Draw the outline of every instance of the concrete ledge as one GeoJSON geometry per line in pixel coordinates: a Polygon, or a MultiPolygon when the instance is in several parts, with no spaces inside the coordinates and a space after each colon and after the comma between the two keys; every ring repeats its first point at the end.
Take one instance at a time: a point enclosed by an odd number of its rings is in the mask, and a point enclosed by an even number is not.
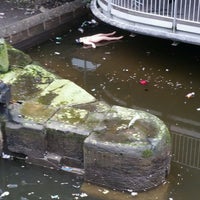
{"type": "Polygon", "coordinates": [[[139,192],[148,190],[156,187],[164,182],[170,170],[170,138],[169,133],[164,123],[154,116],[145,112],[117,106],[113,106],[109,112],[105,116],[103,122],[105,127],[104,130],[94,132],[89,135],[84,142],[84,158],[85,180],[95,184],[125,191],[132,190],[139,192]]]}
{"type": "Polygon", "coordinates": [[[0,33],[0,37],[6,38],[6,41],[19,48],[23,48],[32,44],[38,42],[44,41],[47,37],[51,37],[55,34],[66,30],[66,25],[72,25],[76,23],[76,19],[83,17],[87,12],[87,8],[85,8],[85,4],[80,0],[75,0],[72,2],[68,2],[61,6],[57,7],[53,9],[46,9],[45,12],[38,14],[16,22],[12,24],[7,25],[1,28],[0,33]]]}

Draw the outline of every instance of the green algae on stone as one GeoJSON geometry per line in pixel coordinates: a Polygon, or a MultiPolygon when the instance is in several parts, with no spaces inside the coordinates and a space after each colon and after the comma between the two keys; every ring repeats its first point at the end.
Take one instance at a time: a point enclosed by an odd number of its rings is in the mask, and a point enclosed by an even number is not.
{"type": "Polygon", "coordinates": [[[63,108],[62,108],[53,116],[51,120],[52,120],[65,123],[68,124],[74,125],[78,124],[82,124],[85,120],[85,119],[88,114],[88,112],[86,110],[80,109],[69,107],[65,107],[63,108]]]}
{"type": "Polygon", "coordinates": [[[9,70],[9,62],[7,48],[5,41],[3,38],[0,38],[0,72],[5,73],[9,70]]]}
{"type": "Polygon", "coordinates": [[[46,99],[46,103],[52,106],[57,106],[72,105],[88,103],[93,102],[96,100],[95,98],[83,89],[74,83],[69,80],[63,79],[57,79],[51,83],[48,87],[43,90],[38,99],[39,100],[44,99],[42,100],[46,99]],[[45,98],[49,95],[55,98],[49,99],[45,98]],[[54,97],[55,93],[57,95],[54,97]]]}
{"type": "Polygon", "coordinates": [[[46,106],[37,102],[31,101],[26,101],[21,107],[19,115],[20,114],[26,120],[32,121],[44,124],[44,123],[50,119],[57,110],[58,109],[56,109],[52,107],[46,106]]]}
{"type": "Polygon", "coordinates": [[[18,100],[28,100],[37,97],[39,93],[51,83],[55,78],[55,76],[41,67],[37,65],[28,65],[19,71],[19,69],[14,71],[18,71],[17,78],[16,76],[15,81],[12,82],[12,88],[13,94],[12,92],[13,99],[18,100]]]}
{"type": "Polygon", "coordinates": [[[87,110],[90,112],[101,113],[106,113],[111,109],[110,104],[109,106],[106,102],[102,101],[96,101],[94,102],[88,103],[72,106],[74,107],[87,110]]]}
{"type": "Polygon", "coordinates": [[[153,151],[151,149],[147,149],[143,151],[142,154],[143,159],[144,158],[148,158],[152,156],[153,156],[153,151]]]}
{"type": "Polygon", "coordinates": [[[20,67],[24,67],[31,63],[32,63],[32,61],[31,57],[27,54],[20,50],[15,48],[12,46],[8,44],[7,43],[8,55],[10,66],[11,68],[15,68],[15,67],[19,68],[20,67]]]}
{"type": "Polygon", "coordinates": [[[8,84],[11,84],[15,82],[16,81],[18,76],[21,72],[21,70],[19,69],[15,69],[11,71],[6,72],[8,73],[1,74],[0,72],[0,81],[1,79],[4,83],[8,84]]]}

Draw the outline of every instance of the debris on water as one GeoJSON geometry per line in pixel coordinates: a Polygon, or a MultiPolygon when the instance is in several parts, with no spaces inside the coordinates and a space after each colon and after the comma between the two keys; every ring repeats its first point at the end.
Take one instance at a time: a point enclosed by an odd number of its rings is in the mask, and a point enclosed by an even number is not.
{"type": "Polygon", "coordinates": [[[54,52],[55,55],[60,55],[60,52],[54,52]]]}
{"type": "Polygon", "coordinates": [[[63,37],[58,37],[58,36],[54,39],[56,39],[56,44],[61,44],[62,38],[63,37]]]}
{"type": "Polygon", "coordinates": [[[104,189],[102,193],[104,194],[108,194],[109,192],[109,190],[104,189]]]}
{"type": "Polygon", "coordinates": [[[17,188],[19,186],[16,184],[7,184],[7,188],[13,189],[11,188],[17,188]]]}
{"type": "Polygon", "coordinates": [[[149,51],[146,52],[147,56],[148,56],[152,53],[149,51]]]}
{"type": "Polygon", "coordinates": [[[136,192],[131,192],[131,196],[137,196],[139,194],[136,192]]]}
{"type": "Polygon", "coordinates": [[[87,197],[88,195],[86,193],[82,193],[81,192],[80,197],[84,198],[82,197],[87,197]]]}
{"type": "Polygon", "coordinates": [[[51,195],[51,199],[60,199],[59,195],[51,195]]]}
{"type": "Polygon", "coordinates": [[[66,182],[63,182],[59,184],[63,185],[68,185],[70,183],[66,182]]]}
{"type": "Polygon", "coordinates": [[[80,185],[72,185],[73,187],[77,189],[80,188],[80,185]]]}
{"type": "Polygon", "coordinates": [[[61,168],[63,171],[72,172],[72,168],[67,166],[62,166],[61,168]]]}
{"type": "Polygon", "coordinates": [[[195,110],[200,111],[200,107],[195,110]]]}
{"type": "Polygon", "coordinates": [[[56,40],[62,40],[62,37],[58,36],[57,35],[56,40]]]}
{"type": "Polygon", "coordinates": [[[99,189],[98,191],[104,194],[108,194],[109,192],[109,190],[103,189],[104,190],[99,189]]]}
{"type": "Polygon", "coordinates": [[[21,197],[20,200],[29,200],[25,197],[21,197]]]}
{"type": "Polygon", "coordinates": [[[12,159],[12,156],[8,154],[6,154],[3,152],[2,151],[2,155],[1,155],[3,159],[12,159]]]}
{"type": "Polygon", "coordinates": [[[78,31],[81,31],[79,32],[84,33],[84,27],[88,27],[88,26],[92,27],[96,27],[98,24],[96,20],[94,19],[93,19],[89,21],[84,21],[78,29],[78,31]]]}
{"type": "Polygon", "coordinates": [[[148,81],[143,79],[138,82],[142,85],[147,85],[148,83],[148,81]]]}
{"type": "Polygon", "coordinates": [[[195,96],[195,92],[190,92],[192,93],[189,93],[184,97],[191,98],[195,96]]]}
{"type": "Polygon", "coordinates": [[[28,194],[29,196],[34,194],[34,192],[29,192],[28,194]]]}
{"type": "Polygon", "coordinates": [[[79,32],[84,33],[84,29],[82,28],[78,28],[78,30],[79,32]]]}
{"type": "Polygon", "coordinates": [[[84,27],[90,25],[94,26],[98,25],[97,21],[94,19],[93,19],[89,21],[84,21],[81,26],[82,27],[84,27]]]}
{"type": "Polygon", "coordinates": [[[128,36],[133,37],[137,36],[135,35],[137,34],[132,33],[128,36]]]}
{"type": "Polygon", "coordinates": [[[0,196],[0,198],[8,196],[10,193],[7,191],[3,192],[0,196]]]}
{"type": "Polygon", "coordinates": [[[82,194],[76,193],[74,193],[71,195],[75,197],[75,199],[80,199],[77,197],[79,197],[83,198],[89,196],[85,193],[80,193],[82,194]]]}

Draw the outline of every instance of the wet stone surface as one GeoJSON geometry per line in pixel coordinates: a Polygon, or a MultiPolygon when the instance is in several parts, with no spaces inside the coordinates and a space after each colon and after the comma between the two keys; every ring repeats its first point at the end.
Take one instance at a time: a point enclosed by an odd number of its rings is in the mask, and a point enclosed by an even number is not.
{"type": "Polygon", "coordinates": [[[104,130],[94,132],[85,140],[84,145],[85,173],[85,179],[90,182],[113,188],[120,190],[128,190],[132,189],[135,191],[144,191],[155,187],[163,183],[170,170],[170,136],[167,128],[162,121],[161,121],[156,117],[145,112],[125,108],[117,106],[113,106],[111,110],[107,114],[103,122],[105,126],[104,130]]]}

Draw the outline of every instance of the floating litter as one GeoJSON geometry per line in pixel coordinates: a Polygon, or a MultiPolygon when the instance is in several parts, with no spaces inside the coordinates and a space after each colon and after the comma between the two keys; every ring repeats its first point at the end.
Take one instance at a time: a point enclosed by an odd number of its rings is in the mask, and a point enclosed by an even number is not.
{"type": "Polygon", "coordinates": [[[55,55],[60,55],[60,52],[54,52],[55,55]]]}
{"type": "Polygon", "coordinates": [[[3,159],[12,159],[11,155],[7,154],[6,155],[3,151],[2,154],[3,155],[1,155],[3,159]]]}
{"type": "Polygon", "coordinates": [[[0,196],[0,198],[7,196],[10,194],[8,191],[3,192],[0,196]]]}
{"type": "Polygon", "coordinates": [[[148,81],[146,80],[141,80],[138,82],[142,85],[147,85],[148,83],[148,81]]]}
{"type": "Polygon", "coordinates": [[[191,98],[195,96],[195,92],[190,92],[192,93],[189,93],[184,97],[191,98]]]}
{"type": "Polygon", "coordinates": [[[7,187],[11,189],[13,188],[17,188],[19,186],[16,184],[7,184],[7,187]]]}
{"type": "Polygon", "coordinates": [[[57,195],[51,195],[51,199],[59,199],[61,198],[57,195]]]}
{"type": "Polygon", "coordinates": [[[136,192],[131,192],[131,196],[137,196],[139,194],[136,192]]]}

